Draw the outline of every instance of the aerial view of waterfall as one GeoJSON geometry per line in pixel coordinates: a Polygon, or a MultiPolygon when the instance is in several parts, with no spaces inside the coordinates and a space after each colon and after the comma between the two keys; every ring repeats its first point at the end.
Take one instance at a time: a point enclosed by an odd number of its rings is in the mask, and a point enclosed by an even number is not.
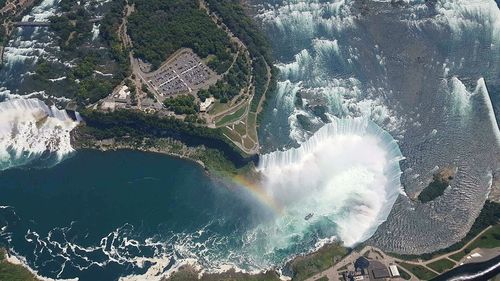
{"type": "Polygon", "coordinates": [[[0,281],[27,280],[160,280],[252,280],[498,280],[500,265],[500,1],[493,0],[0,0],[0,281]]]}

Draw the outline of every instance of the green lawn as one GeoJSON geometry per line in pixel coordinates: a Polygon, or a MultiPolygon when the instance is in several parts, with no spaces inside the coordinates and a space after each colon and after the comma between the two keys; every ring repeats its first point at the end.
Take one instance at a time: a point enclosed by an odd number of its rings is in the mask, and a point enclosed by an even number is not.
{"type": "Polygon", "coordinates": [[[210,107],[209,114],[210,114],[214,115],[219,113],[223,111],[228,109],[229,107],[227,103],[221,103],[218,101],[217,100],[211,108],[210,107]]]}
{"type": "Polygon", "coordinates": [[[248,114],[247,121],[248,133],[250,137],[254,140],[257,140],[257,133],[256,118],[256,114],[251,112],[248,114]]]}
{"type": "Polygon", "coordinates": [[[418,278],[422,280],[429,280],[437,276],[436,274],[422,266],[405,263],[400,263],[401,266],[409,271],[413,274],[418,278]]]}
{"type": "Polygon", "coordinates": [[[499,224],[492,227],[491,228],[479,237],[466,248],[472,250],[474,249],[479,248],[486,248],[490,249],[491,248],[500,247],[500,224],[499,224]]]}
{"type": "Polygon", "coordinates": [[[241,136],[234,130],[232,130],[226,127],[222,128],[223,133],[231,140],[234,142],[242,143],[241,136]]]}
{"type": "Polygon", "coordinates": [[[500,247],[500,224],[496,224],[498,225],[493,226],[487,231],[480,236],[475,239],[470,245],[461,251],[457,253],[450,256],[450,258],[456,261],[459,261],[473,250],[477,248],[491,248],[500,247]]]}
{"type": "Polygon", "coordinates": [[[427,265],[427,266],[440,273],[441,273],[454,267],[455,265],[455,263],[450,260],[446,258],[444,258],[439,260],[438,260],[427,265]]]}
{"type": "Polygon", "coordinates": [[[242,136],[246,134],[247,134],[246,128],[246,124],[242,123],[236,123],[238,124],[234,125],[234,130],[236,130],[236,132],[242,136]]]}
{"type": "Polygon", "coordinates": [[[401,277],[402,278],[406,280],[410,280],[411,278],[410,274],[405,271],[407,270],[405,270],[398,266],[399,267],[397,267],[401,277]]]}
{"type": "Polygon", "coordinates": [[[242,107],[233,113],[224,116],[216,122],[216,126],[221,126],[225,124],[233,122],[241,118],[244,114],[246,110],[246,106],[244,106],[242,107]]]}
{"type": "Polygon", "coordinates": [[[459,252],[450,256],[451,259],[457,261],[457,262],[461,260],[463,257],[467,255],[466,250],[463,250],[459,252]]]}
{"type": "Polygon", "coordinates": [[[312,254],[296,259],[292,264],[292,268],[294,273],[293,280],[298,280],[296,281],[304,280],[311,276],[329,268],[339,261],[343,257],[348,253],[348,250],[340,245],[333,244],[327,246],[312,254]]]}

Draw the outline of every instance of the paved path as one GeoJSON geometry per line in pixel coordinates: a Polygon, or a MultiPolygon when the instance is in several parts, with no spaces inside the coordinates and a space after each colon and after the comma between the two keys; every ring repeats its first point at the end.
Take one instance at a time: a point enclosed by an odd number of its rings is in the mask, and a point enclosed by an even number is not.
{"type": "MultiPolygon", "coordinates": [[[[467,248],[471,244],[479,237],[489,230],[493,226],[489,226],[482,231],[462,247],[458,250],[435,257],[429,260],[422,260],[420,259],[416,261],[404,260],[387,255],[382,250],[368,245],[359,252],[354,252],[354,251],[332,267],[309,278],[305,281],[313,281],[326,276],[331,281],[335,281],[340,280],[338,270],[346,265],[348,269],[353,271],[352,265],[356,259],[362,256],[370,250],[370,254],[375,254],[379,258],[375,258],[386,264],[395,264],[403,262],[409,264],[421,266],[438,275],[443,274],[434,270],[428,266],[431,263],[445,258],[455,263],[455,267],[461,265],[450,258],[450,256],[460,252],[467,248]]],[[[411,277],[411,281],[420,280],[409,271],[400,266],[398,267],[408,273],[411,277]]],[[[390,279],[394,281],[399,279],[390,279]]],[[[403,280],[401,277],[399,280],[403,280]]]]}

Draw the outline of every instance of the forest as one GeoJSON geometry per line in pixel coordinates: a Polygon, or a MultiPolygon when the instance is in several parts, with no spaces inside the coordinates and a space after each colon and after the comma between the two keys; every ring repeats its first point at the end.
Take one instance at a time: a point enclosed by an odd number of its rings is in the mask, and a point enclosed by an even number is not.
{"type": "Polygon", "coordinates": [[[244,87],[248,86],[247,82],[247,78],[250,73],[249,69],[248,62],[245,58],[244,54],[240,54],[236,60],[234,65],[224,77],[223,79],[218,81],[215,85],[211,86],[208,90],[201,90],[197,93],[199,97],[203,102],[207,97],[212,96],[219,100],[222,103],[226,103],[232,99],[239,94],[244,87]]]}
{"type": "Polygon", "coordinates": [[[83,43],[87,39],[91,36],[92,26],[93,25],[90,21],[91,17],[90,13],[81,5],[79,5],[70,0],[61,1],[61,10],[65,12],[60,15],[50,17],[51,28],[56,34],[58,38],[58,44],[62,50],[73,50],[83,43]]]}
{"type": "Polygon", "coordinates": [[[196,0],[134,0],[130,2],[135,4],[136,10],[129,18],[128,27],[129,34],[134,44],[134,55],[152,64],[154,68],[158,68],[169,56],[182,47],[190,48],[203,59],[211,55],[209,65],[220,74],[226,71],[232,60],[231,52],[232,46],[226,33],[217,26],[204,11],[200,9],[196,0]]]}
{"type": "Polygon", "coordinates": [[[165,138],[170,138],[178,140],[189,146],[196,146],[203,145],[208,148],[216,149],[222,152],[226,158],[235,164],[238,168],[244,166],[250,162],[257,162],[257,156],[249,157],[245,155],[233,144],[226,140],[218,129],[213,129],[180,120],[173,117],[161,117],[154,115],[148,115],[141,112],[125,110],[118,110],[111,113],[106,113],[94,111],[90,109],[85,109],[80,112],[87,125],[79,128],[79,132],[85,135],[94,137],[99,140],[118,137],[125,137],[135,139],[152,138],[156,137],[165,138]]]}
{"type": "Polygon", "coordinates": [[[165,99],[164,104],[168,109],[173,111],[177,114],[185,114],[187,115],[192,114],[196,114],[198,111],[198,106],[196,102],[195,101],[195,97],[191,95],[187,94],[189,95],[181,95],[174,97],[172,97],[165,99]]]}
{"type": "MultiPolygon", "coordinates": [[[[236,0],[207,0],[210,10],[216,13],[234,34],[245,43],[249,51],[253,61],[252,65],[255,85],[255,95],[252,101],[251,108],[251,112],[257,112],[258,106],[261,98],[265,93],[269,94],[273,93],[276,87],[276,83],[277,69],[273,67],[272,50],[267,37],[259,28],[255,22],[251,18],[247,16],[241,5],[240,1],[236,0]],[[269,66],[271,71],[271,79],[267,91],[266,89],[268,78],[267,66],[269,66]]],[[[258,121],[261,119],[259,115],[258,121]]],[[[266,100],[270,99],[267,96],[266,100]]]]}

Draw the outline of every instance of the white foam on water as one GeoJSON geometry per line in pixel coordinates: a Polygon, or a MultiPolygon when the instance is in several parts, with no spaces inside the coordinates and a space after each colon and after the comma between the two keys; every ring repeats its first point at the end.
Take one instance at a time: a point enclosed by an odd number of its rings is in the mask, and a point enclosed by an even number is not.
{"type": "Polygon", "coordinates": [[[492,127],[493,132],[497,141],[497,144],[500,148],[500,128],[496,118],[492,103],[491,98],[486,86],[484,78],[480,78],[477,83],[476,89],[475,89],[474,93],[482,96],[485,107],[486,106],[490,123],[492,127]]]}
{"type": "Polygon", "coordinates": [[[38,271],[35,270],[30,267],[27,262],[25,258],[19,255],[14,251],[10,250],[12,252],[6,258],[7,262],[13,264],[22,266],[35,276],[37,280],[46,281],[76,281],[80,280],[78,278],[68,279],[55,279],[44,277],[38,274],[38,271]]]}
{"type": "Polygon", "coordinates": [[[319,28],[331,34],[334,34],[341,30],[348,28],[354,25],[355,16],[351,13],[350,8],[351,2],[346,0],[338,0],[329,2],[323,1],[300,1],[288,0],[279,7],[261,11],[257,17],[264,22],[267,26],[271,26],[284,35],[300,38],[312,38],[319,28]],[[323,17],[324,13],[331,15],[330,17],[323,17]]]}
{"type": "Polygon", "coordinates": [[[30,13],[22,18],[22,21],[30,21],[30,20],[38,22],[48,22],[50,18],[50,17],[55,15],[55,8],[59,0],[43,0],[41,3],[33,8],[30,13]]]}
{"type": "Polygon", "coordinates": [[[281,231],[277,235],[274,247],[284,247],[292,242],[288,240],[303,233],[310,223],[303,218],[310,213],[314,214],[312,221],[326,219],[334,223],[338,228],[338,236],[347,246],[351,246],[370,237],[376,229],[387,217],[398,195],[402,192],[399,161],[403,159],[396,141],[386,132],[372,122],[361,118],[337,119],[323,127],[299,147],[285,151],[278,151],[262,156],[259,169],[265,177],[265,187],[269,195],[285,207],[285,215],[276,221],[281,231]],[[290,229],[294,230],[288,236],[281,233],[290,229]]]}
{"type": "Polygon", "coordinates": [[[46,152],[55,155],[55,161],[59,162],[67,155],[74,151],[70,143],[70,132],[78,123],[71,119],[65,111],[59,109],[54,106],[50,107],[40,100],[36,99],[14,99],[0,103],[0,170],[4,170],[12,167],[25,165],[37,159],[46,152]]]}
{"type": "Polygon", "coordinates": [[[47,100],[62,102],[67,102],[71,101],[71,99],[64,97],[58,97],[47,94],[45,91],[38,91],[27,94],[19,95],[21,94],[13,94],[8,90],[4,88],[0,88],[0,97],[4,97],[7,99],[20,99],[37,98],[41,98],[47,100]]]}
{"type": "MultiPolygon", "coordinates": [[[[439,14],[436,18],[436,23],[441,24],[445,26],[449,26],[456,37],[462,37],[465,31],[469,32],[471,31],[486,32],[492,37],[493,43],[500,43],[500,10],[494,0],[439,0],[437,2],[436,9],[439,14]]],[[[500,46],[495,47],[500,48],[500,46]]]]}

